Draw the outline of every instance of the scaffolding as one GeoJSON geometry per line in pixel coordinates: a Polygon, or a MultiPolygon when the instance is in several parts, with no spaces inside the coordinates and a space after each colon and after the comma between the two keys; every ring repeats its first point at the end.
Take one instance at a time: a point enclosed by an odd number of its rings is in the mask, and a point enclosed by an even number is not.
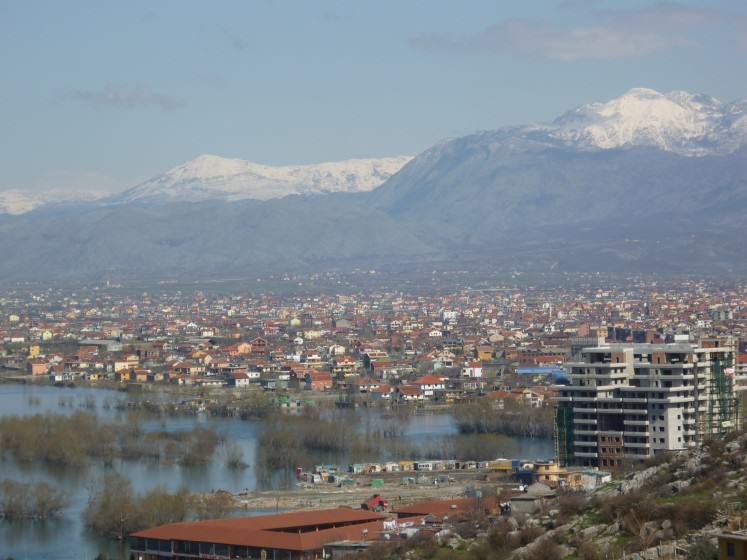
{"type": "Polygon", "coordinates": [[[573,412],[571,406],[557,405],[555,413],[554,440],[555,446],[555,454],[559,465],[565,467],[571,464],[573,460],[574,448],[573,444],[574,436],[573,432],[574,428],[573,417],[573,412]]]}
{"type": "Polygon", "coordinates": [[[709,436],[725,434],[739,427],[739,400],[734,391],[734,367],[731,356],[727,354],[724,360],[713,359],[708,399],[707,433],[709,436]],[[726,372],[731,368],[731,373],[726,372]]]}

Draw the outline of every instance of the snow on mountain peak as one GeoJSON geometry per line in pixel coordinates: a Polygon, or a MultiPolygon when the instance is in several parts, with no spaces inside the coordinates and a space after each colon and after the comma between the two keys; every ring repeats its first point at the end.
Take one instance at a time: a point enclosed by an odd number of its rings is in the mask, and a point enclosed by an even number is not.
{"type": "Polygon", "coordinates": [[[647,88],[634,88],[619,97],[606,102],[590,103],[563,114],[552,123],[551,136],[581,147],[607,149],[638,145],[652,145],[664,150],[691,156],[731,152],[747,139],[747,126],[739,126],[738,119],[733,118],[733,109],[739,102],[727,105],[710,96],[693,94],[682,91],[663,93],[647,88]]]}
{"type": "Polygon", "coordinates": [[[259,164],[254,162],[211,155],[202,155],[115,196],[111,201],[119,203],[140,200],[169,200],[196,201],[211,199],[235,200],[246,199],[264,200],[299,194],[316,194],[336,192],[359,192],[370,191],[377,187],[413,158],[408,156],[374,159],[360,159],[305,165],[275,166],[259,164]]]}
{"type": "Polygon", "coordinates": [[[247,162],[239,159],[227,158],[214,155],[204,154],[173,169],[168,172],[178,176],[201,177],[205,178],[214,177],[222,177],[234,175],[241,173],[245,171],[247,162]]]}
{"type": "Polygon", "coordinates": [[[88,202],[102,198],[106,194],[102,192],[86,190],[77,190],[73,191],[65,190],[53,190],[37,192],[33,191],[14,189],[0,191],[0,214],[23,214],[37,208],[48,204],[59,203],[88,202]]]}

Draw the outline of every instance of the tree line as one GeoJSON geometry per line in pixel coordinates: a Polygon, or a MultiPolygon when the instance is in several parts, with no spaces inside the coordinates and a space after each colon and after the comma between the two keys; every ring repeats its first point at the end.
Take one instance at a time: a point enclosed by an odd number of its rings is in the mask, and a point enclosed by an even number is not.
{"type": "Polygon", "coordinates": [[[91,490],[88,503],[83,515],[86,523],[95,533],[119,539],[125,539],[129,533],[151,527],[188,520],[210,519],[223,517],[234,508],[234,501],[230,493],[225,492],[205,493],[192,493],[183,489],[176,492],[170,492],[162,488],[156,488],[140,496],[135,492],[129,479],[121,474],[113,473],[105,476],[101,482],[91,490]]]}

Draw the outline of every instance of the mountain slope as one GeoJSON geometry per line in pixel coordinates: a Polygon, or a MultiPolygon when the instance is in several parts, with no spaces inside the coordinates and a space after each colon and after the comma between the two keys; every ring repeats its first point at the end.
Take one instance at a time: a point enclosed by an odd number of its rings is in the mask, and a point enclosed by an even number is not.
{"type": "Polygon", "coordinates": [[[522,150],[505,146],[500,134],[484,133],[441,145],[419,157],[383,186],[369,195],[371,205],[394,217],[404,218],[424,228],[434,225],[456,243],[487,241],[489,236],[500,235],[511,237],[550,227],[566,228],[602,221],[615,228],[646,227],[645,222],[657,214],[670,214],[669,221],[694,220],[691,225],[701,228],[747,208],[747,149],[723,156],[686,157],[649,148],[587,152],[554,147],[524,146],[522,150]]]}
{"type": "Polygon", "coordinates": [[[583,106],[563,115],[550,125],[513,127],[479,133],[443,142],[419,155],[381,187],[368,195],[370,205],[396,218],[406,219],[414,230],[446,246],[487,246],[495,243],[576,235],[602,235],[608,230],[636,239],[667,235],[658,229],[662,221],[678,232],[738,227],[736,218],[747,209],[747,121],[743,110],[747,101],[724,105],[710,97],[676,92],[664,95],[650,90],[635,89],[615,100],[583,106]]]}
{"type": "Polygon", "coordinates": [[[61,214],[43,209],[19,216],[0,216],[0,271],[5,279],[48,279],[65,280],[113,278],[157,278],[170,277],[203,278],[245,275],[268,270],[302,270],[338,261],[368,258],[407,258],[428,253],[432,249],[387,216],[351,203],[346,198],[330,194],[326,197],[292,197],[280,200],[227,202],[177,203],[154,205],[84,206],[61,214]]]}

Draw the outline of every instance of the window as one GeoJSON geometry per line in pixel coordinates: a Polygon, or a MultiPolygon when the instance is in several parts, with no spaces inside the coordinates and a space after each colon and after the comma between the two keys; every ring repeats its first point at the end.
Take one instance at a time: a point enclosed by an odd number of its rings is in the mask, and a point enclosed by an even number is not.
{"type": "Polygon", "coordinates": [[[199,550],[198,543],[194,542],[186,541],[174,541],[174,552],[181,553],[193,555],[199,555],[199,550]]]}
{"type": "Polygon", "coordinates": [[[735,557],[736,554],[735,547],[734,543],[729,542],[728,544],[727,542],[727,557],[731,558],[735,557]]]}

